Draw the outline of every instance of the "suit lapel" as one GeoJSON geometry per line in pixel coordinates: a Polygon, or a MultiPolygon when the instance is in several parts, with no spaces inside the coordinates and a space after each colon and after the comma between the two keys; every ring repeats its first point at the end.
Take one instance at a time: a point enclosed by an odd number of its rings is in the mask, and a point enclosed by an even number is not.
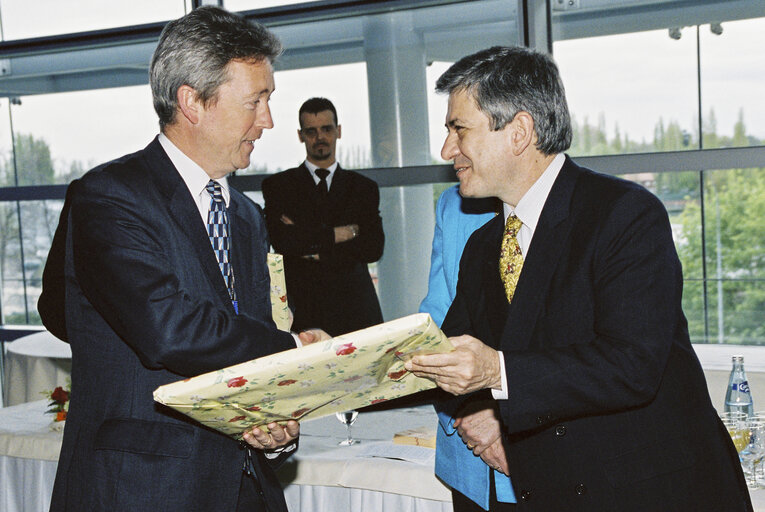
{"type": "Polygon", "coordinates": [[[491,346],[498,348],[505,323],[507,319],[509,305],[506,299],[499,272],[499,255],[502,235],[504,230],[503,217],[497,216],[489,222],[482,247],[481,279],[488,324],[492,339],[491,346]]]}
{"type": "Polygon", "coordinates": [[[229,208],[229,212],[231,235],[231,246],[232,250],[231,259],[231,263],[233,267],[235,279],[235,288],[240,311],[245,311],[247,299],[253,295],[250,285],[250,281],[244,277],[252,274],[247,266],[255,261],[252,252],[252,244],[245,242],[252,239],[252,231],[250,223],[239,213],[239,206],[238,199],[232,194],[229,208]]]}
{"type": "Polygon", "coordinates": [[[548,290],[563,248],[568,244],[568,238],[571,230],[570,213],[571,200],[580,169],[567,158],[549,194],[534,233],[509,312],[502,336],[502,348],[506,350],[523,350],[529,348],[534,327],[543,310],[543,302],[548,290]]]}
{"type": "Polygon", "coordinates": [[[152,170],[151,174],[160,193],[166,198],[167,214],[179,231],[187,237],[199,260],[204,274],[212,285],[221,301],[230,305],[231,303],[217,260],[213,251],[204,225],[195,220],[200,218],[199,211],[184,182],[167,155],[156,138],[147,148],[146,157],[146,165],[152,170]]]}

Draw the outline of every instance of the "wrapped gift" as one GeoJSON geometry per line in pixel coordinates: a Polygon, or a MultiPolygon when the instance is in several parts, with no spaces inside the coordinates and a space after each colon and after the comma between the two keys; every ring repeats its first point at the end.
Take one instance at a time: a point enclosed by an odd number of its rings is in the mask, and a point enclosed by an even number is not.
{"type": "Polygon", "coordinates": [[[270,278],[270,296],[272,308],[272,317],[278,329],[289,331],[291,326],[290,312],[287,300],[286,284],[284,272],[283,258],[282,254],[270,253],[267,256],[267,261],[270,278]]]}
{"type": "Polygon", "coordinates": [[[436,387],[431,380],[417,377],[404,368],[404,362],[417,353],[449,352],[453,347],[427,313],[419,313],[299,348],[289,350],[160,387],[155,390],[153,399],[189,416],[202,424],[238,438],[247,429],[274,421],[283,422],[290,419],[303,421],[390,400],[436,387]]]}

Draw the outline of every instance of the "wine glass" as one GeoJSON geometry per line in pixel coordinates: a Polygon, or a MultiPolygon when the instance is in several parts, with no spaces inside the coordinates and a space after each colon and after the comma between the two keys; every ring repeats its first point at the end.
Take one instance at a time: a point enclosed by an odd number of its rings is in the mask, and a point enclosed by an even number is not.
{"type": "Polygon", "coordinates": [[[745,413],[737,412],[727,412],[719,415],[729,434],[738,453],[740,454],[743,449],[747,446],[749,439],[749,432],[747,423],[748,419],[745,413]]]}
{"type": "Polygon", "coordinates": [[[354,444],[360,443],[360,441],[353,439],[351,435],[351,427],[357,418],[359,412],[355,410],[347,410],[349,411],[336,412],[336,416],[338,420],[342,423],[346,425],[347,429],[347,439],[337,443],[342,446],[350,446],[354,444]]]}

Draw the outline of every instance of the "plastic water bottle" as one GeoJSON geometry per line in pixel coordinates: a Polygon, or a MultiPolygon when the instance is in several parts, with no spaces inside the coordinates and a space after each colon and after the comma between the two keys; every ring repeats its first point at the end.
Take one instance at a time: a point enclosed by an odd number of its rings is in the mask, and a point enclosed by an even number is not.
{"type": "Polygon", "coordinates": [[[724,408],[725,412],[743,412],[749,417],[753,414],[753,402],[743,363],[743,356],[739,355],[733,355],[732,360],[733,366],[730,375],[729,382],[726,394],[724,408]]]}

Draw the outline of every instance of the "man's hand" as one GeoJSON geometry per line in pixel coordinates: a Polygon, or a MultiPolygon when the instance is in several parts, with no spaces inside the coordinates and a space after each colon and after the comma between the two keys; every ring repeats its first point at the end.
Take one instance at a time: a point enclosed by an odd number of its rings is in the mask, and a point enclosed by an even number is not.
{"type": "Polygon", "coordinates": [[[486,388],[501,389],[501,381],[499,355],[497,351],[491,348],[472,336],[465,335],[448,339],[455,348],[451,353],[439,354],[416,355],[405,364],[405,368],[418,376],[431,379],[442,389],[455,395],[462,395],[486,388]]]}
{"type": "Polygon", "coordinates": [[[252,448],[263,450],[271,450],[288,445],[298,438],[299,434],[299,425],[297,421],[290,419],[284,427],[275,422],[267,424],[268,433],[255,426],[251,431],[243,433],[243,438],[252,448]]]}
{"type": "Polygon", "coordinates": [[[307,345],[321,341],[331,339],[330,335],[321,329],[315,328],[311,328],[313,329],[308,329],[301,332],[298,335],[302,344],[307,345]]]}
{"type": "Polygon", "coordinates": [[[347,241],[357,237],[359,233],[359,226],[356,224],[349,224],[351,225],[338,226],[334,228],[335,239],[335,243],[339,243],[347,241]]]}
{"type": "Polygon", "coordinates": [[[481,459],[493,469],[499,471],[508,476],[509,476],[509,468],[502,440],[500,437],[481,454],[481,459]]]}
{"type": "Polygon", "coordinates": [[[496,412],[496,405],[493,400],[473,400],[460,410],[453,424],[463,441],[474,454],[479,456],[497,440],[501,438],[501,425],[496,412]]]}

